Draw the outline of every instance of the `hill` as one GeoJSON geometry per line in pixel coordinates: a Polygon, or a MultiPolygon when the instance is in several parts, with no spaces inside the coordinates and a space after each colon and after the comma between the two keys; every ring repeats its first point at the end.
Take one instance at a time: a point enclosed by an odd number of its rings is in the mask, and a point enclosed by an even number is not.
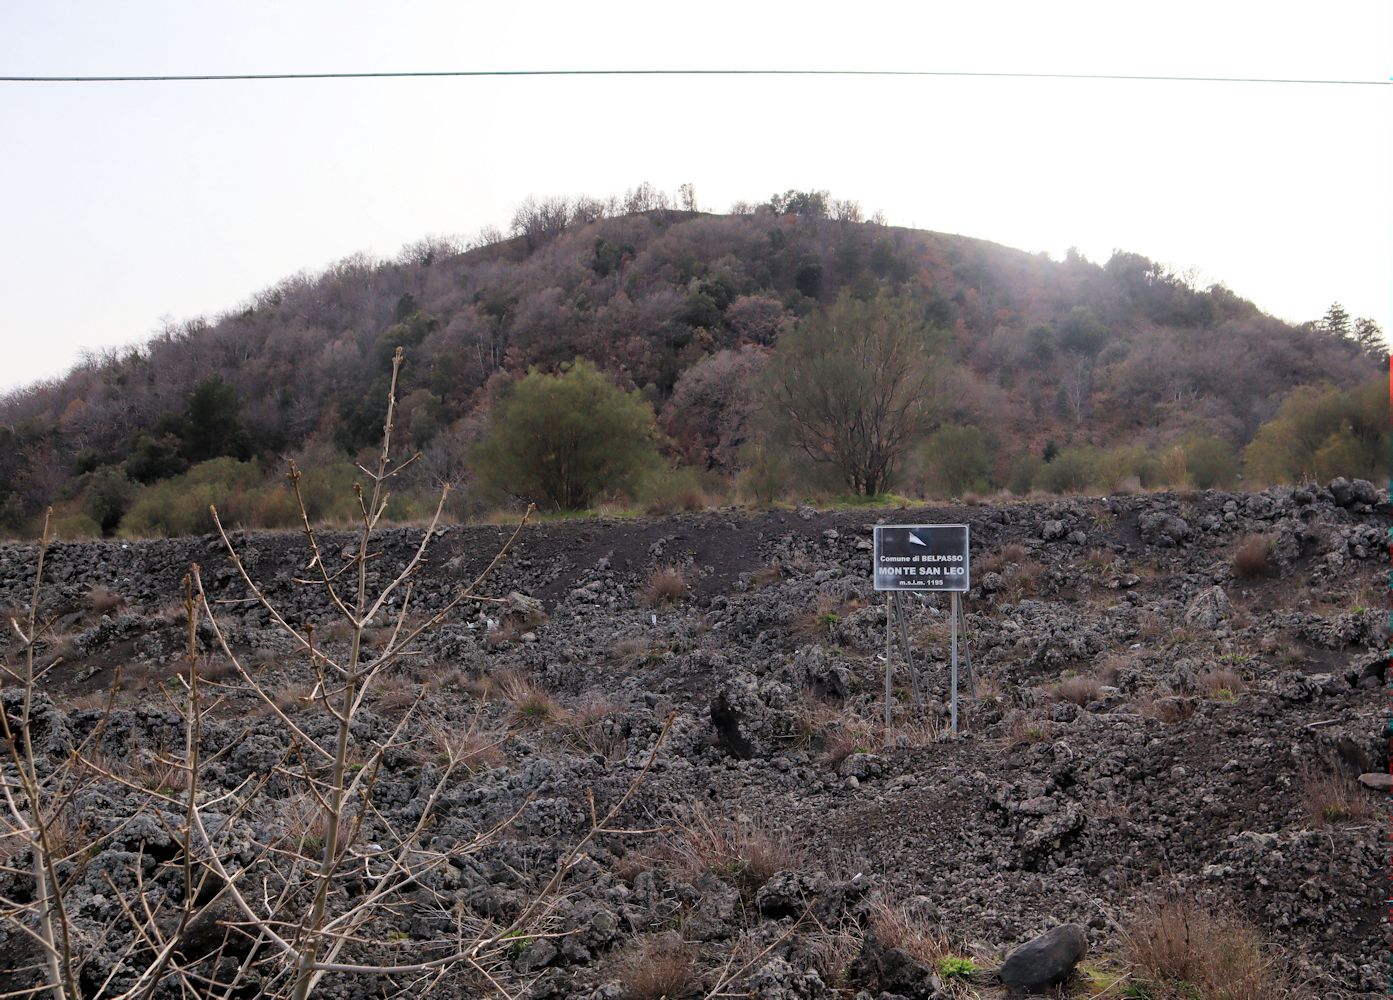
{"type": "MultiPolygon", "coordinates": [[[[726,491],[760,439],[758,375],[781,336],[843,295],[865,300],[883,290],[910,299],[925,322],[943,332],[939,426],[977,428],[985,461],[975,486],[1040,486],[1038,463],[1066,449],[1131,447],[1119,468],[1139,481],[1156,480],[1166,448],[1204,439],[1231,482],[1237,455],[1297,387],[1330,385],[1346,392],[1377,376],[1380,368],[1343,319],[1292,327],[1218,284],[1205,289],[1139,255],[1119,252],[1101,266],[1072,253],[1062,262],[970,238],[863,223],[854,207],[811,193],[790,192],[763,206],[724,216],[660,207],[640,189],[625,204],[553,200],[520,207],[510,235],[465,248],[442,240],[422,240],[389,262],[351,256],[318,275],[294,275],[220,317],[171,326],[138,349],[93,355],[60,380],[28,387],[0,401],[0,528],[30,532],[39,509],[57,500],[72,532],[115,529],[141,491],[215,458],[257,463],[257,475],[291,452],[351,476],[348,460],[376,441],[393,348],[407,348],[396,431],[425,456],[409,489],[468,478],[467,456],[497,395],[532,365],[551,371],[579,356],[591,359],[619,385],[639,390],[659,416],[666,456],[697,471],[706,490],[726,491]]],[[[1367,429],[1359,425],[1324,464],[1298,470],[1307,475],[1369,475],[1367,429]]],[[[247,523],[283,524],[286,504],[260,494],[243,515],[247,523]]],[[[944,484],[921,462],[910,467],[899,488],[924,494],[944,484]]],[[[255,476],[219,467],[214,477],[224,491],[256,491],[255,476]]],[[[1056,468],[1052,489],[1085,485],[1056,468]]],[[[792,477],[791,488],[824,487],[792,477]]]]}

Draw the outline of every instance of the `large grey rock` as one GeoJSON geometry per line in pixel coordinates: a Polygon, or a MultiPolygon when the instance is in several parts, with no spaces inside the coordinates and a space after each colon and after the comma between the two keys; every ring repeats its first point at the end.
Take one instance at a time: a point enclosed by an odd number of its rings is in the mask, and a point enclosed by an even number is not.
{"type": "Polygon", "coordinates": [[[1206,629],[1214,629],[1230,616],[1230,603],[1224,591],[1219,586],[1213,586],[1199,593],[1189,604],[1185,613],[1185,620],[1188,625],[1206,629]]]}
{"type": "Polygon", "coordinates": [[[1060,925],[1020,946],[1009,955],[999,971],[1000,978],[1010,989],[1019,993],[1034,993],[1062,983],[1070,976],[1088,948],[1085,929],[1076,923],[1060,925]]]}
{"type": "Polygon", "coordinates": [[[1190,535],[1190,526],[1180,517],[1162,512],[1143,513],[1139,518],[1138,526],[1142,539],[1149,544],[1161,547],[1174,547],[1190,535]]]}

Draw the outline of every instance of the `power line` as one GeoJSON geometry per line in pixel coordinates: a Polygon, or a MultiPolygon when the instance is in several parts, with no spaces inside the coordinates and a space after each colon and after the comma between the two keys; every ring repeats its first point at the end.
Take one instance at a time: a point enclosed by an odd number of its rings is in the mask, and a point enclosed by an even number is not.
{"type": "Polygon", "coordinates": [[[892,70],[742,69],[552,69],[548,70],[478,70],[284,73],[153,75],[31,76],[0,75],[0,83],[142,83],[270,81],[414,78],[510,77],[695,76],[914,77],[1080,80],[1161,82],[1232,83],[1337,86],[1389,86],[1393,80],[1379,80],[1113,74],[892,70]]]}

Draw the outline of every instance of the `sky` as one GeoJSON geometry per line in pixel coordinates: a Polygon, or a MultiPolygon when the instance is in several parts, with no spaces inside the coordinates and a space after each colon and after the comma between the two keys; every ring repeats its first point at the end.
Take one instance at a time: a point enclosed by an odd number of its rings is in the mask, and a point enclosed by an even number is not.
{"type": "MultiPolygon", "coordinates": [[[[645,180],[669,191],[691,182],[701,208],[715,211],[791,188],[827,190],[901,225],[972,236],[1059,258],[1071,246],[1101,264],[1117,249],[1140,253],[1208,284],[1220,282],[1274,315],[1296,322],[1319,318],[1333,300],[1393,330],[1393,86],[976,78],[744,77],[424,79],[86,84],[0,83],[0,392],[65,372],[84,351],[142,342],[166,322],[220,314],[287,276],[361,252],[386,257],[425,235],[467,235],[506,223],[527,195],[612,195],[645,180]]],[[[452,2],[31,0],[0,5],[0,75],[101,75],[499,69],[861,69],[1329,79],[1387,82],[1393,74],[1393,5],[1384,0],[1128,3],[1115,2],[703,3],[452,2]]]]}

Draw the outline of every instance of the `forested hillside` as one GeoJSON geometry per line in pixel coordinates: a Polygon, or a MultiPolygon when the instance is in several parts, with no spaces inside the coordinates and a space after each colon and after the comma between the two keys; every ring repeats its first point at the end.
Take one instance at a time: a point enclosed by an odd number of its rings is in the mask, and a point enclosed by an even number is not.
{"type": "Polygon", "coordinates": [[[863,488],[835,466],[797,460],[798,442],[782,432],[775,372],[796,370],[820,323],[833,345],[848,323],[892,322],[913,327],[918,387],[904,453],[872,488],[929,495],[994,488],[1072,490],[1263,481],[1374,472],[1386,430],[1378,378],[1383,347],[1378,328],[1333,306],[1324,318],[1298,327],[1279,321],[1221,285],[1204,288],[1140,256],[1119,251],[1101,265],[1071,253],[1063,262],[974,239],[862,222],[857,206],[798,191],[723,216],[675,209],[645,186],[621,200],[528,202],[517,211],[511,231],[467,247],[426,239],[389,262],[351,256],[322,273],[290,277],[215,320],[194,320],[166,329],[139,349],[93,355],[60,380],[28,387],[0,401],[0,530],[28,533],[45,504],[56,504],[69,533],[197,531],[210,495],[248,524],[290,524],[294,510],[272,478],[287,454],[319,472],[309,498],[317,516],[343,515],[330,490],[353,476],[352,461],[379,438],[393,352],[405,347],[395,431],[403,447],[423,452],[406,495],[446,480],[460,484],[460,510],[507,501],[507,480],[481,465],[499,449],[475,446],[499,427],[489,421],[534,367],[528,391],[545,392],[545,379],[582,357],[647,415],[649,458],[584,496],[585,504],[616,495],[656,504],[863,488]]]}

